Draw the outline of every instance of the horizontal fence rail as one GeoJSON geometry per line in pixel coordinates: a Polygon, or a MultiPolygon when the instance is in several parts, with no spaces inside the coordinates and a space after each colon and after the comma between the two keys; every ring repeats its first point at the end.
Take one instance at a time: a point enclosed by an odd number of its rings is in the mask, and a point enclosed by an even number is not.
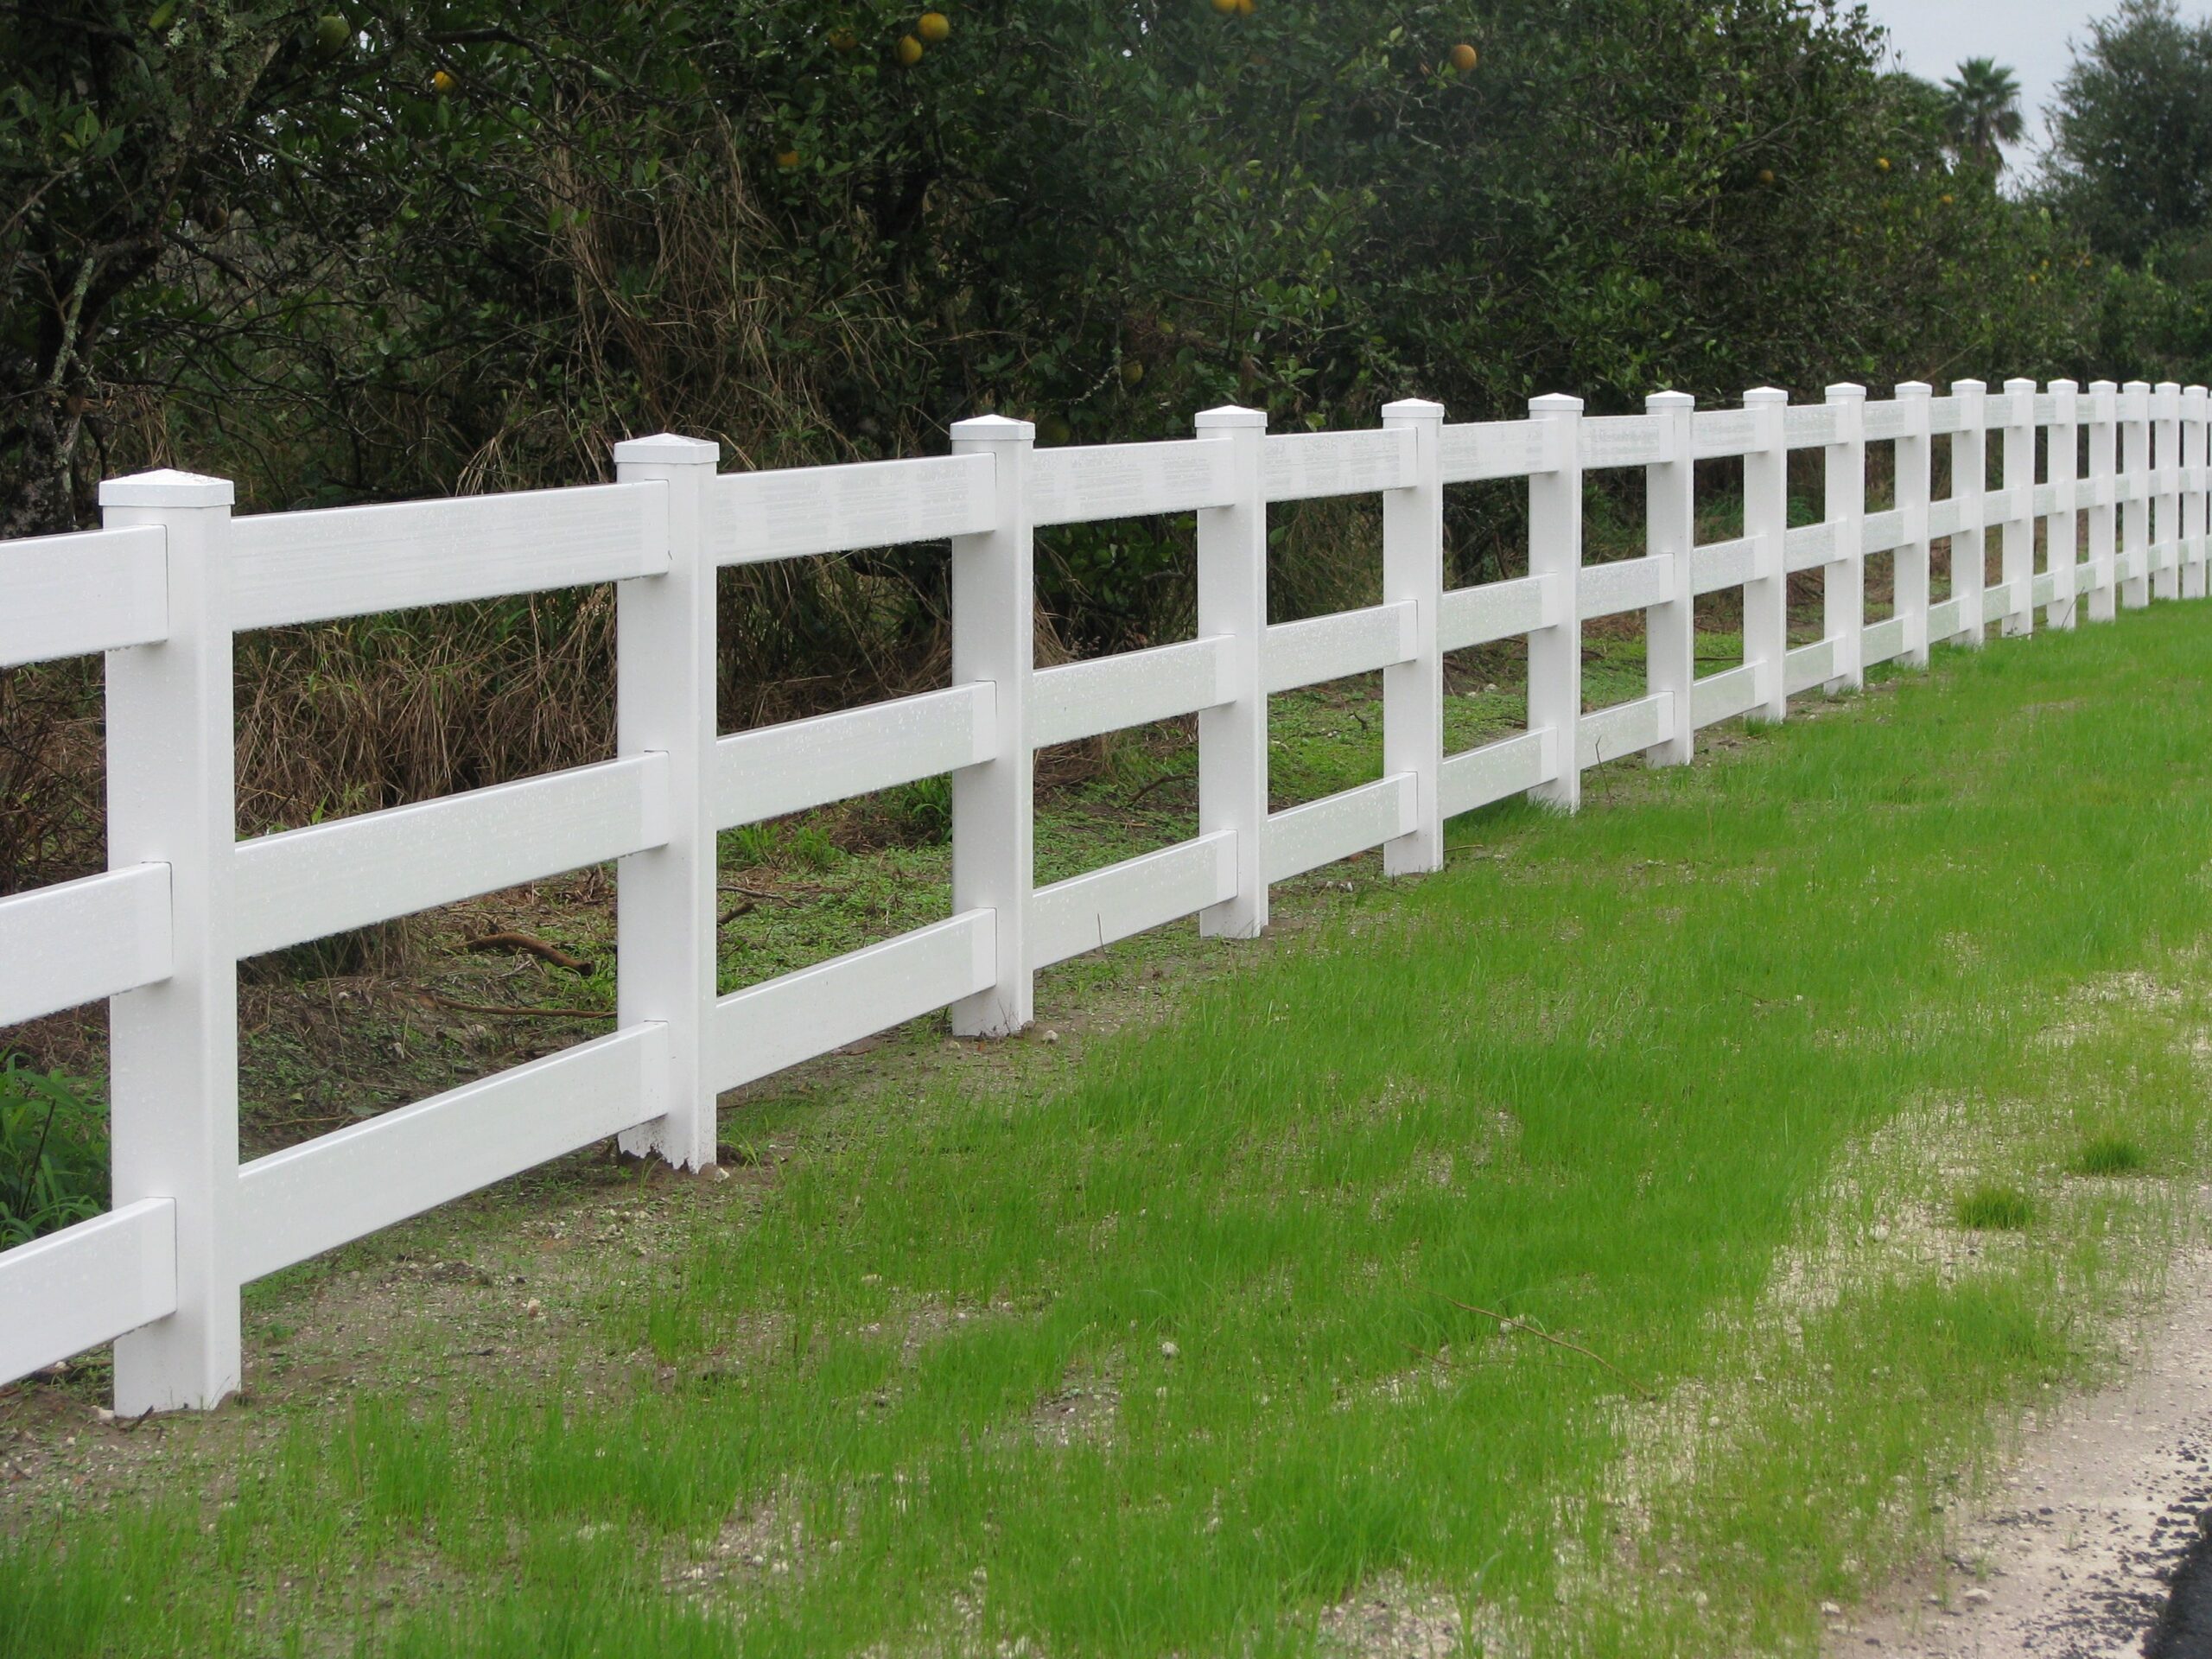
{"type": "Polygon", "coordinates": [[[111,1211],[0,1254],[0,1381],[115,1340],[118,1410],[210,1406],[239,1384],[241,1285],[607,1136],[691,1167],[714,1161],[716,1095],[938,1009],[964,1035],[1006,1034],[1028,1022],[1039,969],[1181,918],[1232,938],[1265,928],[1270,885],[1376,848],[1393,875],[1440,868],[1445,820],[1520,794],[1572,810],[1584,769],[1625,756],[1685,763],[1700,728],[1746,715],[1780,720],[1803,694],[1856,689],[1875,664],[1925,665],[1932,645],[2031,632],[2208,591],[2212,402],[2203,387],[1962,382],[1873,398],[1847,385],[1806,405],[1764,389],[1724,410],[1659,393],[1641,413],[1587,417],[1575,398],[1536,398],[1526,420],[1452,423],[1433,403],[1391,404],[1376,430],[1269,435],[1254,410],[1208,410],[1185,441],[1037,449],[1028,424],[988,416],[957,426],[950,455],[725,475],[715,445],[664,435],[618,445],[615,482],[570,489],[233,518],[228,483],[170,472],[109,481],[101,530],[0,544],[0,668],[106,652],[111,869],[0,899],[0,1025],[110,998],[116,1197],[111,1211]],[[238,842],[232,772],[232,645],[237,632],[591,583],[617,588],[618,753],[600,764],[238,842]],[[237,1157],[236,976],[239,959],[588,865],[618,866],[618,1010],[611,1033],[250,1163],[237,1157]],[[950,543],[953,682],[942,689],[734,734],[715,729],[715,575],[720,568],[915,543],[950,543]],[[942,775],[951,779],[953,896],[944,920],[731,994],[715,984],[717,832],[942,775]],[[1039,666],[1034,634],[1034,538],[1040,527],[1180,512],[1198,515],[1197,637],[1094,660],[1039,666]],[[1032,870],[1036,751],[1185,716],[1198,728],[1198,827],[1191,840],[1039,887],[1032,870]],[[1360,609],[1269,625],[1266,533],[1272,505],[1353,495],[1381,504],[1382,599],[1360,609]],[[1364,673],[1382,680],[1382,775],[1324,798],[1270,810],[1268,698],[1364,673]],[[1470,587],[1446,586],[1446,491],[1490,480],[1528,490],[1529,574],[1470,587]],[[1507,639],[1528,642],[1526,728],[1460,753],[1444,743],[1445,657],[1507,639]],[[1591,563],[1580,519],[1586,474],[1642,468],[1648,533],[1640,556],[1591,563]],[[1643,694],[1604,709],[1584,704],[1583,625],[1641,616],[1649,673],[1643,694]],[[1742,660],[1699,672],[1694,604],[1719,592],[1742,595],[1742,660]],[[1698,462],[1741,469],[1741,524],[1698,540],[1698,462]],[[1817,522],[1789,524],[1789,455],[1818,451],[1826,497],[1817,522]],[[1790,579],[1819,580],[1820,637],[1789,637],[1790,579]],[[1866,620],[1866,561],[1889,559],[1893,613],[1866,620]],[[1950,593],[1931,594],[1935,543],[1949,543],[1950,593]],[[1952,493],[1933,498],[1940,440],[1952,493]],[[1869,471],[1894,492],[1870,511],[1869,471]]]}

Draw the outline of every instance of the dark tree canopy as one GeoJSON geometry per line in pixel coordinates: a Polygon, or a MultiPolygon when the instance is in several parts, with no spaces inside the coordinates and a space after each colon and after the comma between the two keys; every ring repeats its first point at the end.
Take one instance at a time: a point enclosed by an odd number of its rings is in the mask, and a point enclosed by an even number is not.
{"type": "Polygon", "coordinates": [[[2113,16],[2094,22],[2058,91],[2044,184],[2049,200],[2100,252],[2137,264],[2160,250],[2187,249],[2201,238],[2212,219],[2212,22],[2182,20],[2172,0],[2126,0],[2113,16]]]}

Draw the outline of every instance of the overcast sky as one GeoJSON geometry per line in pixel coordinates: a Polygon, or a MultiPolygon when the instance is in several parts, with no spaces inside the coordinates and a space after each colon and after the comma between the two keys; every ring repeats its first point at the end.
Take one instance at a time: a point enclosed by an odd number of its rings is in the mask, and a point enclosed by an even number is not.
{"type": "MultiPolygon", "coordinates": [[[[2042,111],[2071,60],[2068,41],[2086,39],[2088,20],[2117,11],[2119,0],[1867,0],[1873,20],[1886,27],[1896,57],[1912,73],[1938,82],[1954,73],[1958,61],[1973,56],[1989,56],[2011,67],[2023,87],[2022,107],[2028,121],[2028,141],[2007,156],[2016,169],[2030,169],[2045,136],[2042,111]]],[[[2183,0],[2180,9],[2186,16],[2203,16],[2209,0],[2183,0]]]]}

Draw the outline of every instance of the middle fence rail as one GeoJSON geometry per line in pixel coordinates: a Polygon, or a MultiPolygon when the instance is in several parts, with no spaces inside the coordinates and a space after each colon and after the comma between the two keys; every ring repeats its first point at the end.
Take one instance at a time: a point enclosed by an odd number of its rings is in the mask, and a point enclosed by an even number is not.
{"type": "Polygon", "coordinates": [[[1189,441],[1038,450],[1031,425],[988,416],[955,426],[949,456],[724,475],[715,444],[664,435],[618,444],[612,486],[233,518],[229,482],[163,471],[107,482],[102,530],[0,545],[0,667],[105,652],[110,870],[0,900],[0,1026],[111,998],[113,1210],[0,1255],[0,1381],[113,1339],[117,1410],[213,1406],[241,1381],[241,1285],[607,1136],[688,1167],[714,1161],[718,1094],[935,1009],[963,1035],[1007,1035],[1030,1022],[1041,968],[1194,913],[1205,934],[1246,939],[1267,926],[1270,884],[1378,846],[1393,875],[1440,868],[1446,819],[1516,794],[1574,810],[1585,768],[1625,755],[1686,763],[1699,728],[1741,715],[1782,721],[1794,696],[1857,688],[1875,664],[1926,664],[1932,645],[2075,624],[2207,588],[2208,394],[2202,386],[1903,385],[1885,401],[1843,385],[1811,406],[1765,389],[1723,410],[1662,392],[1639,415],[1587,418],[1574,397],[1535,398],[1526,420],[1452,424],[1433,402],[1393,403],[1375,431],[1271,435],[1255,410],[1207,410],[1189,441]],[[234,830],[232,640],[238,631],[605,582],[618,588],[618,753],[601,764],[239,842],[234,830]],[[242,957],[607,861],[618,862],[618,1012],[612,1033],[251,1162],[238,1158],[236,965],[242,957]],[[721,567],[949,540],[954,648],[947,688],[731,736],[715,728],[715,575],[721,567]],[[944,920],[732,995],[717,994],[715,853],[719,831],[944,773],[952,779],[952,893],[944,920]],[[1033,543],[1040,526],[1189,512],[1198,515],[1196,636],[1094,661],[1036,666],[1033,543]],[[1187,715],[1198,721],[1198,833],[1179,844],[1039,888],[1033,878],[1034,756],[1039,748],[1187,715]],[[1268,624],[1268,518],[1272,505],[1351,494],[1382,498],[1382,601],[1306,621],[1268,624]],[[1382,674],[1383,763],[1372,782],[1283,810],[1268,810],[1268,697],[1375,671],[1382,674]],[[1525,577],[1446,588],[1445,492],[1478,480],[1526,480],[1529,542],[1525,577]],[[1527,728],[1460,753],[1445,747],[1445,655],[1512,638],[1528,640],[1527,728]],[[1639,612],[1649,641],[1645,694],[1594,711],[1583,706],[1582,624],[1639,612]],[[1648,523],[1643,556],[1587,564],[1581,524],[1586,474],[1642,469],[1648,523]],[[1696,598],[1741,590],[1742,660],[1700,676],[1694,647],[1696,598]],[[1741,461],[1741,533],[1697,542],[1696,462],[1741,461]],[[1789,454],[1825,456],[1824,516],[1789,524],[1789,454]],[[1789,645],[1789,578],[1823,572],[1821,638],[1789,645]],[[1894,613],[1866,622],[1866,560],[1892,558],[1894,613]],[[1893,505],[1867,512],[1868,446],[1890,445],[1893,505]],[[1931,600],[1931,542],[1949,542],[1950,594],[1931,600]],[[1952,494],[1930,499],[1936,440],[1948,439],[1952,494]],[[1986,582],[1985,538],[1995,537],[2000,577],[1986,582]]]}

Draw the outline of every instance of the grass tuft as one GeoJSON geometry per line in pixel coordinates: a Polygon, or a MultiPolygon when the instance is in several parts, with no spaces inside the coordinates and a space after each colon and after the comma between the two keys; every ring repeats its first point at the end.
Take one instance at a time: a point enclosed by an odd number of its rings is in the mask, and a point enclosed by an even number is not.
{"type": "Polygon", "coordinates": [[[2029,1196],[2014,1186],[1986,1182],[1960,1196],[1954,1204],[1954,1217],[1960,1226],[1974,1230],[2018,1230],[2025,1229],[2034,1220],[2035,1206],[2029,1196]]]}
{"type": "Polygon", "coordinates": [[[2085,1176],[2113,1176],[2137,1172],[2147,1166],[2148,1156],[2137,1142],[2122,1135],[2107,1134],[2094,1137],[2084,1143],[2072,1165],[2073,1173],[2085,1176]]]}

